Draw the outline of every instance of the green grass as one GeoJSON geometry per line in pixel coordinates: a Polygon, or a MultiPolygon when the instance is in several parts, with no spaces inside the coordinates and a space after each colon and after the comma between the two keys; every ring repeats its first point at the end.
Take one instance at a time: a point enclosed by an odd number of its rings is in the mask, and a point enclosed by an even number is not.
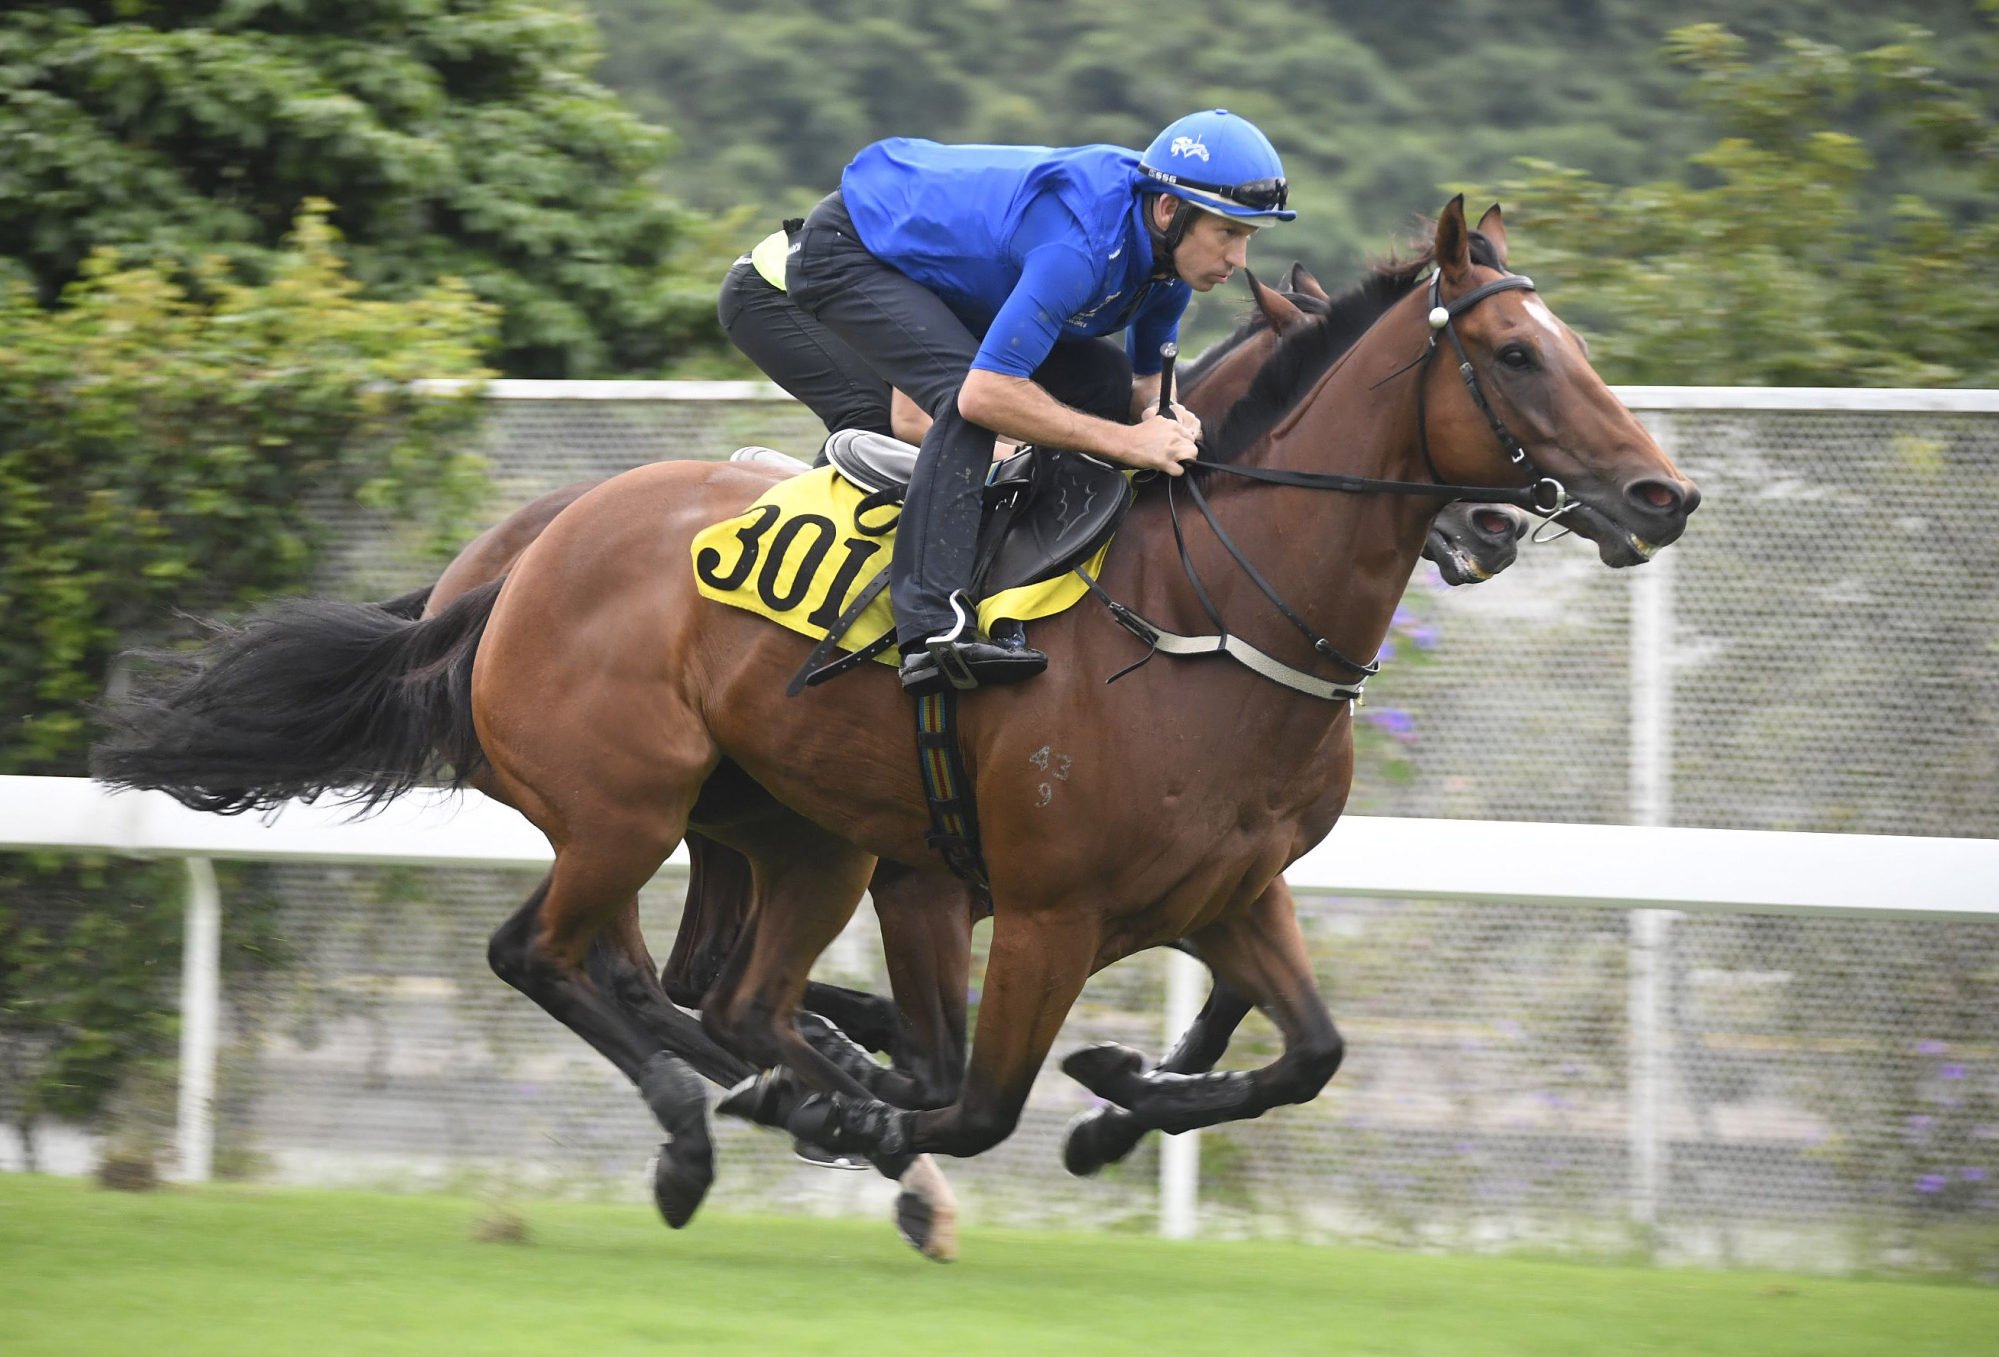
{"type": "Polygon", "coordinates": [[[1195,1243],[970,1228],[959,1264],[941,1268],[908,1252],[885,1223],[703,1216],[686,1232],[669,1233],[644,1206],[529,1205],[530,1244],[473,1243],[480,1206],[464,1199],[224,1188],[127,1196],[68,1181],[0,1174],[0,1353],[84,1355],[367,1354],[832,1354],[1035,1357],[1056,1353],[1277,1357],[1281,1354],[1485,1357],[1490,1354],[1699,1354],[1704,1357],[1999,1355],[1999,1291],[1962,1287],[1413,1255],[1253,1243],[1195,1243]]]}

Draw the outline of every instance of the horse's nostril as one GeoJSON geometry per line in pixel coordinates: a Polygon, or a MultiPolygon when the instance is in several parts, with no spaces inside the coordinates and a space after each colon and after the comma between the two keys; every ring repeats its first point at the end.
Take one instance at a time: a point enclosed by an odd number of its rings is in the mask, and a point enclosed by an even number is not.
{"type": "Polygon", "coordinates": [[[1632,484],[1627,490],[1627,496],[1641,507],[1657,513],[1668,513],[1680,508],[1682,498],[1678,490],[1665,482],[1653,480],[1644,480],[1632,484]]]}
{"type": "Polygon", "coordinates": [[[1512,540],[1516,535],[1517,524],[1515,520],[1508,515],[1492,510],[1479,510],[1473,516],[1474,525],[1483,534],[1496,541],[1512,540]]]}

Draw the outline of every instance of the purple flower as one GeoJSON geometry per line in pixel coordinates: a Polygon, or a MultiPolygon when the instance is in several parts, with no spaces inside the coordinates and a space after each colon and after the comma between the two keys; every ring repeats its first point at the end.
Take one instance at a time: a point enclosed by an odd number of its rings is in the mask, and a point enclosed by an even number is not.
{"type": "Polygon", "coordinates": [[[1966,1077],[1966,1069],[1962,1064],[1954,1063],[1949,1063],[1940,1067],[1939,1072],[1941,1077],[1948,1080],[1960,1080],[1966,1077]]]}
{"type": "Polygon", "coordinates": [[[1917,1180],[1915,1186],[1918,1191],[1927,1194],[1934,1194],[1943,1190],[1947,1180],[1941,1174],[1926,1174],[1917,1180]]]}
{"type": "Polygon", "coordinates": [[[1415,623],[1415,617],[1406,607],[1398,605],[1394,612],[1391,623],[1392,627],[1400,629],[1409,627],[1415,623]]]}
{"type": "Polygon", "coordinates": [[[1414,721],[1408,712],[1395,708],[1364,708],[1368,720],[1388,733],[1399,738],[1414,735],[1414,721]]]}
{"type": "Polygon", "coordinates": [[[1376,657],[1378,663],[1386,664],[1394,660],[1397,653],[1397,643],[1390,637],[1382,642],[1376,657]]]}
{"type": "Polygon", "coordinates": [[[1959,1172],[1962,1179],[1969,1182],[1984,1182],[1988,1180],[1989,1176],[1988,1170],[1982,1167],[1965,1167],[1959,1172]]]}
{"type": "Polygon", "coordinates": [[[1947,1043],[1933,1039],[1926,1039],[1916,1043],[1914,1049],[1918,1055],[1935,1056],[1944,1054],[1948,1048],[1947,1043]]]}
{"type": "Polygon", "coordinates": [[[1439,637],[1438,630],[1434,626],[1423,625],[1410,628],[1408,632],[1409,639],[1421,650],[1430,651],[1436,647],[1439,637]]]}

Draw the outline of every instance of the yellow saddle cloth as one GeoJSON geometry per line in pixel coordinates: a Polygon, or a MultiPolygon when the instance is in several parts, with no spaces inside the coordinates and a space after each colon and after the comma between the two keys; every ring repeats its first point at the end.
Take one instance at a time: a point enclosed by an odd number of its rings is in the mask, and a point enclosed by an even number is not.
{"type": "MultiPolygon", "coordinates": [[[[876,536],[862,530],[855,520],[864,493],[825,466],[780,482],[743,513],[703,529],[692,541],[693,568],[702,597],[757,613],[816,641],[822,639],[855,598],[892,560],[894,531],[876,536]]],[[[1084,597],[1088,588],[1073,570],[1051,580],[999,591],[978,604],[979,623],[988,631],[999,620],[1027,621],[1057,614],[1084,597]]],[[[847,652],[859,651],[893,630],[894,622],[887,590],[872,600],[837,644],[847,652]]],[[[878,529],[894,510],[880,507],[867,515],[869,525],[878,529]]],[[[1107,543],[1084,566],[1094,576],[1099,572],[1107,543]]],[[[892,646],[874,658],[894,666],[899,658],[892,646]]]]}

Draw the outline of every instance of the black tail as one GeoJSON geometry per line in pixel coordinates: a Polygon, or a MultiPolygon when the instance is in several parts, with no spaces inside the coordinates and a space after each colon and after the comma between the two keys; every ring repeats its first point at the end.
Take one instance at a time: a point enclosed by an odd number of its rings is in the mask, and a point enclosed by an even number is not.
{"type": "Polygon", "coordinates": [[[412,620],[420,618],[434,590],[435,585],[428,585],[392,599],[376,603],[376,607],[397,617],[412,620]]]}
{"type": "Polygon", "coordinates": [[[429,621],[400,619],[377,605],[301,600],[276,605],[237,628],[220,628],[199,653],[151,652],[144,656],[163,671],[108,713],[110,732],[93,752],[92,775],[113,786],[163,790],[194,809],[232,814],[331,791],[368,811],[432,779],[460,785],[483,763],[469,703],[472,662],[500,588],[497,581],[468,593],[429,621]]]}

